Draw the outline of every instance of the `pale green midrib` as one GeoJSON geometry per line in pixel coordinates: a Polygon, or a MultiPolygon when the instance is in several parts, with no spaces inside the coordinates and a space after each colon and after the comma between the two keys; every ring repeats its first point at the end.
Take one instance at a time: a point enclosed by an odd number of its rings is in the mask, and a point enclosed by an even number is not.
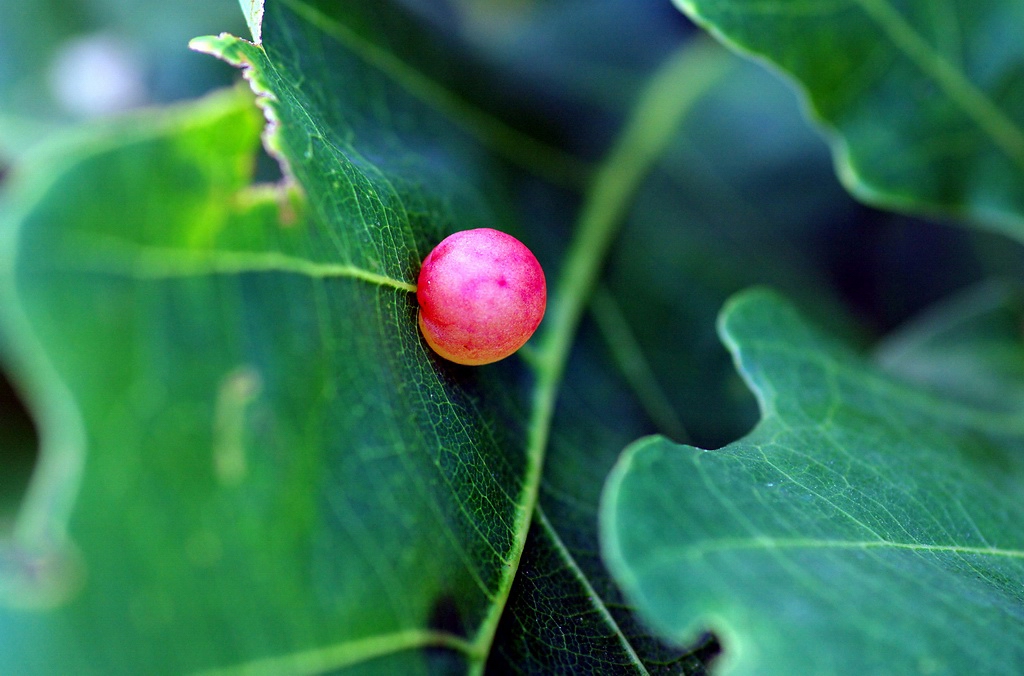
{"type": "Polygon", "coordinates": [[[659,557],[651,562],[651,568],[673,561],[699,558],[711,553],[746,550],[809,549],[893,549],[929,553],[946,553],[987,556],[1017,559],[1024,559],[1024,550],[1008,549],[993,547],[972,547],[956,545],[940,545],[920,543],[909,543],[885,540],[834,540],[803,538],[756,538],[749,538],[716,540],[705,544],[684,547],[659,557]]]}
{"type": "Polygon", "coordinates": [[[331,36],[364,61],[385,74],[413,97],[446,115],[484,145],[518,166],[557,184],[580,189],[586,185],[592,170],[588,163],[567,152],[543,142],[510,126],[471,103],[382,48],[359,35],[354,31],[300,0],[283,0],[291,9],[325,33],[331,36]]]}
{"type": "Polygon", "coordinates": [[[140,280],[154,280],[215,275],[269,272],[283,272],[316,278],[347,277],[412,293],[416,291],[415,285],[352,265],[339,263],[316,262],[277,252],[209,250],[187,250],[139,246],[130,254],[85,258],[67,263],[59,264],[61,268],[75,271],[117,274],[140,280]]]}
{"type": "Polygon", "coordinates": [[[1009,118],[983,93],[976,88],[967,78],[929,45],[887,0],[854,0],[876,23],[897,47],[923,72],[937,83],[940,87],[994,142],[1019,167],[1024,168],[1024,131],[1009,118]]]}
{"type": "Polygon", "coordinates": [[[448,648],[471,656],[473,648],[464,638],[443,632],[418,629],[369,637],[322,648],[280,656],[270,657],[240,664],[198,672],[197,676],[273,676],[280,674],[302,675],[328,673],[408,650],[428,648],[448,648]]]}
{"type": "Polygon", "coordinates": [[[596,611],[615,633],[627,654],[641,674],[645,675],[649,673],[642,661],[611,614],[604,601],[593,588],[558,534],[547,518],[542,508],[537,505],[536,512],[536,517],[541,526],[547,531],[552,542],[559,554],[583,588],[596,611]]]}
{"type": "MultiPolygon", "coordinates": [[[[489,653],[517,572],[538,498],[541,474],[559,387],[578,325],[611,244],[643,179],[662,153],[682,121],[706,90],[726,72],[731,61],[709,38],[700,38],[690,42],[667,59],[642,93],[630,117],[598,171],[586,195],[558,285],[552,296],[554,300],[543,326],[543,334],[535,354],[537,380],[528,430],[527,463],[522,491],[519,497],[512,557],[505,568],[493,603],[478,630],[474,643],[482,656],[489,653]]],[[[474,665],[470,673],[481,674],[485,664],[482,660],[474,665]]]]}

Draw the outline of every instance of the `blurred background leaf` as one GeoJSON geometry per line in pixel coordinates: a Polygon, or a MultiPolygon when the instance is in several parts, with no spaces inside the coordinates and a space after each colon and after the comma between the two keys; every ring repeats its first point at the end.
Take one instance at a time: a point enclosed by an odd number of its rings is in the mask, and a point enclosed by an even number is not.
{"type": "Polygon", "coordinates": [[[938,5],[930,0],[799,3],[755,0],[674,0],[684,12],[738,50],[761,56],[791,75],[804,87],[811,110],[836,135],[833,144],[838,170],[849,190],[872,203],[899,210],[952,215],[1024,240],[1024,196],[1019,188],[1024,179],[1024,42],[1017,38],[1024,23],[1024,4],[1006,0],[956,0],[938,5]]]}
{"type": "Polygon", "coordinates": [[[195,97],[213,88],[229,84],[236,76],[228,67],[187,51],[187,42],[197,34],[244,30],[244,21],[235,2],[195,0],[167,3],[144,0],[35,0],[28,2],[0,0],[0,55],[0,165],[62,125],[138,107],[195,97]]]}
{"type": "Polygon", "coordinates": [[[934,306],[888,336],[875,347],[874,354],[876,362],[888,372],[929,391],[957,401],[987,409],[1019,414],[1024,413],[1024,302],[1019,285],[1008,281],[992,281],[966,290],[934,306]]]}
{"type": "MultiPolygon", "coordinates": [[[[243,29],[244,23],[234,1],[187,0],[171,4],[142,0],[35,0],[28,2],[0,0],[0,117],[0,183],[17,157],[61,128],[92,118],[117,113],[134,107],[158,104],[198,96],[213,88],[230,84],[237,77],[232,68],[187,50],[187,41],[199,33],[243,29]]],[[[25,487],[27,475],[36,455],[35,431],[23,405],[4,373],[0,371],[0,435],[0,460],[5,466],[0,494],[0,520],[8,520],[25,487]]]]}

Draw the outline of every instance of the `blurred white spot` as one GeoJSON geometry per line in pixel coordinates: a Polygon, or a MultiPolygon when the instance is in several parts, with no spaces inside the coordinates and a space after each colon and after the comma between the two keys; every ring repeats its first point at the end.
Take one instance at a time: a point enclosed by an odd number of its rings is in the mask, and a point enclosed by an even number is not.
{"type": "Polygon", "coordinates": [[[213,436],[213,455],[215,476],[225,485],[236,485],[244,479],[248,468],[245,451],[246,416],[247,408],[259,395],[262,383],[259,373],[253,368],[246,365],[238,368],[227,374],[221,382],[216,400],[213,436]]]}
{"type": "Polygon", "coordinates": [[[124,43],[109,35],[95,34],[69,41],[59,50],[51,66],[49,79],[52,95],[66,111],[78,116],[89,117],[112,114],[140,105],[146,98],[143,69],[139,57],[124,43]]]}

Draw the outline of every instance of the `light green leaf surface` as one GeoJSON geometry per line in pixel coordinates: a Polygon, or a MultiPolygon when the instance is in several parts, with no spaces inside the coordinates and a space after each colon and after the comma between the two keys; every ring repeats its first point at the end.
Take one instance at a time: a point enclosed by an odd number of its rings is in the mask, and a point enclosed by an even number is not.
{"type": "Polygon", "coordinates": [[[601,513],[604,557],[627,595],[662,634],[682,643],[693,641],[701,630],[713,630],[723,642],[723,673],[758,674],[829,673],[1015,673],[1024,656],[1024,509],[1019,498],[1024,488],[1024,425],[1019,417],[938,398],[888,378],[806,324],[789,304],[770,292],[752,291],[735,298],[722,314],[720,331],[762,408],[762,422],[745,438],[720,450],[704,451],[653,437],[638,441],[625,452],[606,484],[601,513]]]}
{"type": "Polygon", "coordinates": [[[1019,38],[1024,21],[1024,5],[1014,0],[912,0],[900,3],[889,0],[674,0],[686,14],[737,49],[762,56],[796,78],[806,91],[814,114],[836,133],[835,151],[839,172],[850,191],[870,202],[903,210],[951,213],[993,227],[1020,240],[1024,238],[1024,100],[1024,42],[1019,38]]]}

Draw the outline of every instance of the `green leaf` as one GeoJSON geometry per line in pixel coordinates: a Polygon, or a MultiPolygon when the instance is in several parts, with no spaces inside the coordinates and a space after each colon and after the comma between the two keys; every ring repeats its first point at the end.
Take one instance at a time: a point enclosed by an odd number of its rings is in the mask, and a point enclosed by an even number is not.
{"type": "Polygon", "coordinates": [[[1023,657],[1024,510],[1018,498],[1024,485],[1024,427],[1019,416],[937,398],[884,376],[806,324],[790,305],[768,291],[751,291],[733,299],[721,317],[721,333],[762,408],[762,421],[747,437],[717,451],[705,451],[653,437],[636,442],[624,454],[608,480],[602,503],[601,526],[605,559],[628,596],[662,634],[682,643],[693,641],[701,630],[713,630],[723,642],[722,670],[743,674],[968,672],[1013,673],[1023,657]]]}
{"type": "MultiPolygon", "coordinates": [[[[248,97],[231,93],[189,109],[111,126],[84,139],[63,170],[47,162],[16,176],[18,217],[9,224],[4,309],[18,373],[44,426],[43,466],[6,557],[2,624],[18,648],[3,652],[3,671],[82,672],[97,664],[107,671],[185,672],[285,655],[287,665],[341,665],[395,653],[401,671],[422,669],[429,656],[409,649],[427,645],[463,647],[464,639],[431,625],[439,603],[448,603],[470,624],[486,610],[510,546],[508,529],[481,527],[512,520],[523,458],[497,392],[482,398],[484,376],[439,370],[415,330],[415,306],[404,279],[420,256],[405,220],[387,211],[379,190],[364,189],[365,205],[380,221],[334,211],[329,222],[277,190],[246,191],[261,119],[248,97]],[[54,612],[32,610],[62,602],[54,612]],[[327,223],[349,223],[345,232],[327,223]]],[[[339,172],[336,204],[354,210],[339,172]]]]}
{"type": "Polygon", "coordinates": [[[838,134],[834,146],[840,176],[853,193],[870,202],[895,209],[949,213],[985,224],[1019,239],[1024,239],[1024,93],[1024,43],[1018,38],[1024,22],[1024,5],[1014,0],[959,0],[938,4],[928,0],[894,3],[889,0],[839,0],[832,2],[809,2],[802,0],[674,0],[685,13],[738,50],[763,56],[799,81],[806,92],[815,116],[838,134]]]}
{"type": "MultiPolygon", "coordinates": [[[[459,368],[436,360],[418,337],[411,283],[428,249],[451,230],[486,225],[517,232],[519,212],[507,199],[513,185],[537,177],[578,186],[585,164],[501,122],[428,73],[444,55],[389,6],[352,7],[345,24],[309,5],[276,3],[266,8],[261,47],[227,35],[194,43],[244,67],[269,121],[265,145],[285,166],[285,187],[248,188],[260,118],[247,98],[228,94],[185,109],[84,130],[20,166],[12,180],[4,250],[4,328],[12,345],[9,365],[27,392],[44,431],[42,465],[12,541],[2,551],[0,626],[18,647],[0,656],[0,670],[178,673],[196,670],[319,671],[348,667],[399,672],[482,668],[491,651],[529,530],[559,384],[585,300],[629,197],[689,106],[720,71],[720,57],[674,59],[605,168],[573,252],[545,344],[532,351],[541,385],[519,359],[484,369],[459,368]],[[429,56],[417,71],[397,57],[412,44],[429,56]],[[696,78],[691,96],[669,96],[684,75],[696,78]]],[[[593,589],[594,577],[618,601],[597,561],[593,519],[578,529],[588,540],[574,551],[590,555],[585,579],[564,553],[542,564],[541,594],[555,601],[547,628],[528,637],[545,644],[559,637],[568,655],[610,642],[628,656],[601,659],[645,672],[629,640],[640,639],[667,664],[681,655],[637,631],[628,639],[608,616],[587,617],[582,631],[573,605],[560,600],[574,584],[593,608],[606,603],[593,589]]],[[[560,198],[535,228],[567,217],[560,198]]],[[[541,561],[555,539],[549,531],[527,561],[541,561]]],[[[594,503],[603,472],[588,482],[594,503]]],[[[606,467],[622,441],[606,446],[606,467]]],[[[536,608],[519,611],[534,622],[536,608]]]]}

